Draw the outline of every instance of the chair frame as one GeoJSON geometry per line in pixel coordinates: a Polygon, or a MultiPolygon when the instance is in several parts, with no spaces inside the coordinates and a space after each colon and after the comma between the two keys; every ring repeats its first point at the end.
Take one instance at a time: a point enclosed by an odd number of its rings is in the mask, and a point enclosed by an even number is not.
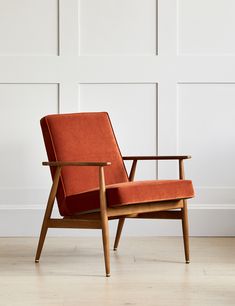
{"type": "MultiPolygon", "coordinates": [[[[161,201],[149,203],[144,203],[115,207],[107,207],[104,168],[112,164],[108,162],[72,162],[57,161],[53,162],[42,162],[44,166],[56,167],[56,169],[45,212],[40,235],[35,260],[35,262],[39,262],[40,257],[48,228],[74,228],[97,229],[101,229],[102,233],[104,256],[106,276],[110,277],[110,258],[109,233],[108,220],[119,219],[114,245],[114,251],[117,250],[124,222],[126,218],[161,219],[178,219],[182,221],[183,238],[184,244],[185,259],[186,263],[190,263],[189,254],[189,235],[188,224],[187,201],[184,199],[180,199],[168,201],[161,201]],[[85,166],[95,166],[99,168],[99,186],[100,208],[98,211],[78,214],[70,217],[56,218],[51,218],[52,213],[62,168],[66,166],[76,166],[80,167],[85,166]]],[[[132,164],[129,176],[129,181],[133,181],[134,179],[137,163],[140,160],[179,160],[179,179],[181,180],[185,178],[183,160],[191,158],[191,156],[127,156],[122,159],[125,160],[132,160],[132,164]]]]}

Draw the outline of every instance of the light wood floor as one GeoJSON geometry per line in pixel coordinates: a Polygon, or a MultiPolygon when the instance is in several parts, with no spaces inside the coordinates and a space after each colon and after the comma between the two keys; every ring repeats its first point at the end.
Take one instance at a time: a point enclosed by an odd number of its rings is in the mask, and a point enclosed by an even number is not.
{"type": "Polygon", "coordinates": [[[75,306],[92,305],[96,306],[117,305],[157,305],[164,306],[171,305],[188,306],[195,305],[200,306],[235,305],[235,238],[191,238],[191,249],[192,259],[191,264],[186,265],[183,260],[183,250],[181,238],[139,238],[131,237],[122,239],[119,249],[116,253],[111,251],[111,278],[104,277],[103,255],[101,245],[101,239],[95,238],[47,238],[39,265],[34,263],[34,255],[37,242],[36,238],[0,238],[0,306],[7,306],[45,306],[75,306]]]}

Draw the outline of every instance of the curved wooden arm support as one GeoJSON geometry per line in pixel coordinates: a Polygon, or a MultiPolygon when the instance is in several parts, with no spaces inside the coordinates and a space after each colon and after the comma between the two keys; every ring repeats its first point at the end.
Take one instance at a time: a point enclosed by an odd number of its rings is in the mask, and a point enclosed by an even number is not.
{"type": "MultiPolygon", "coordinates": [[[[73,161],[69,162],[65,161],[55,161],[51,162],[43,162],[42,164],[45,166],[52,166],[56,167],[56,173],[54,178],[53,181],[52,187],[54,192],[49,202],[51,203],[54,202],[56,195],[58,187],[59,179],[61,172],[62,167],[67,166],[94,166],[99,167],[99,179],[100,199],[100,204],[101,214],[104,209],[106,210],[106,204],[105,191],[106,189],[105,182],[104,167],[107,166],[111,165],[111,162],[81,162],[73,161]]],[[[50,217],[52,210],[52,208],[47,216],[48,217],[50,217]]]]}
{"type": "Polygon", "coordinates": [[[185,159],[191,159],[191,156],[189,155],[183,155],[181,156],[125,156],[124,155],[123,160],[131,160],[133,161],[130,172],[129,177],[129,181],[133,181],[134,179],[137,163],[138,160],[178,160],[179,162],[179,178],[182,179],[183,179],[184,175],[183,165],[182,161],[185,159]]]}
{"type": "Polygon", "coordinates": [[[189,155],[183,155],[181,156],[125,156],[124,155],[123,160],[131,160],[133,161],[131,169],[129,176],[129,181],[133,181],[134,179],[137,163],[138,160],[178,160],[179,162],[179,179],[184,179],[184,169],[183,160],[186,159],[191,159],[191,156],[189,155]]]}

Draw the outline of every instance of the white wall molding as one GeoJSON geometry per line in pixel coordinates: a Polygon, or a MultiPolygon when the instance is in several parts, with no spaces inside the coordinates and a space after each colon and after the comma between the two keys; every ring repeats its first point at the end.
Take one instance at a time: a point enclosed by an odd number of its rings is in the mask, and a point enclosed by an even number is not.
{"type": "MultiPolygon", "coordinates": [[[[205,134],[198,135],[197,128],[200,124],[200,118],[189,123],[183,123],[180,130],[179,122],[182,118],[182,111],[190,104],[196,108],[199,100],[193,100],[193,94],[181,97],[180,87],[197,86],[202,98],[206,92],[206,88],[213,87],[204,104],[208,118],[208,122],[212,123],[214,103],[210,108],[208,99],[217,101],[217,117],[220,110],[221,117],[216,128],[217,133],[235,130],[235,126],[225,126],[227,115],[222,113],[225,109],[226,101],[230,101],[228,114],[231,118],[235,109],[231,101],[235,96],[235,92],[228,90],[235,85],[235,47],[232,30],[235,25],[233,15],[226,16],[235,6],[230,0],[231,8],[227,6],[227,1],[215,1],[159,0],[122,0],[118,1],[102,0],[37,0],[34,5],[28,0],[28,10],[19,10],[19,14],[14,13],[7,0],[2,0],[0,6],[4,18],[0,20],[3,46],[0,50],[0,108],[7,111],[3,118],[11,118],[12,114],[21,113],[18,120],[12,122],[12,131],[5,136],[6,125],[1,120],[1,169],[5,171],[5,176],[0,178],[0,235],[38,235],[50,182],[49,172],[46,168],[42,170],[40,165],[45,156],[39,125],[40,116],[50,113],[78,112],[84,110],[110,110],[117,123],[117,129],[122,141],[127,143],[131,154],[141,154],[136,150],[146,150],[146,154],[162,154],[173,154],[182,153],[181,135],[188,125],[193,129],[192,139],[205,134]],[[130,117],[141,123],[140,127],[151,127],[153,132],[145,134],[145,139],[139,140],[137,135],[132,144],[120,127],[127,127],[130,132],[130,117]],[[10,177],[4,163],[12,149],[16,154],[11,153],[13,159],[17,156],[18,171],[12,170],[12,183],[6,185],[5,179],[10,177]],[[19,190],[13,179],[18,176],[19,182],[22,173],[36,182],[33,188],[29,179],[25,180],[25,185],[19,190]],[[23,129],[26,136],[16,148],[15,131],[19,131],[19,137],[23,129]],[[129,89],[137,85],[147,88],[139,95],[129,89]],[[25,152],[25,148],[29,146],[36,138],[35,151],[25,152]],[[225,87],[219,99],[214,90],[221,86],[225,87]],[[128,120],[122,115],[125,105],[129,107],[128,120]],[[20,26],[18,35],[12,20],[20,26]],[[124,107],[118,101],[117,96],[124,99],[124,107]],[[32,175],[31,170],[36,162],[38,167],[32,175]],[[90,86],[90,93],[84,91],[85,86],[90,86]],[[35,110],[33,123],[29,117],[35,110]],[[221,23],[217,22],[217,16],[221,15],[221,23]],[[156,91],[149,89],[151,85],[155,86],[156,91]],[[120,84],[127,84],[127,91],[120,84]],[[7,109],[10,100],[13,106],[7,109]],[[192,20],[203,20],[200,24],[192,20]],[[218,29],[224,34],[218,36],[218,29]],[[29,16],[30,24],[25,23],[29,16]],[[139,120],[144,113],[146,118],[139,120]],[[38,126],[31,127],[36,121],[38,126]],[[27,127],[23,128],[26,121],[27,127]],[[37,85],[41,86],[39,91],[37,85]]],[[[199,174],[195,200],[190,201],[189,208],[193,235],[234,235],[235,196],[232,176],[220,178],[216,170],[210,172],[211,179],[218,177],[217,184],[206,181],[201,183],[199,174]]],[[[135,221],[131,221],[126,234],[141,234],[144,227],[144,234],[181,235],[180,227],[166,221],[156,223],[141,221],[143,226],[135,227],[135,221]]],[[[175,162],[158,162],[159,178],[176,178],[178,169],[175,162]]],[[[191,178],[192,168],[207,169],[193,152],[188,151],[183,153],[193,155],[192,161],[185,161],[187,179],[191,178]]],[[[235,173],[233,163],[227,160],[227,154],[221,154],[219,144],[213,152],[217,154],[216,163],[227,165],[228,173],[235,173]]],[[[228,152],[232,152],[235,145],[231,136],[222,146],[228,148],[228,152]]],[[[203,147],[205,158],[211,158],[209,140],[203,147]]],[[[15,13],[20,2],[15,1],[15,13]]],[[[187,108],[185,118],[191,110],[187,108]]],[[[75,231],[66,231],[67,235],[75,231]]],[[[225,138],[220,135],[221,141],[225,138]]]]}
{"type": "MultiPolygon", "coordinates": [[[[198,205],[197,208],[189,208],[190,236],[235,236],[235,228],[234,223],[235,215],[235,211],[234,207],[226,205],[208,207],[204,205],[198,205]]],[[[7,236],[11,237],[18,236],[25,236],[36,237],[39,235],[44,212],[44,208],[37,205],[32,205],[28,207],[23,206],[19,209],[16,204],[15,206],[0,206],[0,236],[7,236]]],[[[179,220],[132,220],[128,219],[125,224],[124,231],[124,236],[182,236],[181,223],[179,220]]],[[[81,230],[62,229],[58,230],[54,229],[49,229],[49,236],[101,236],[101,231],[79,229],[81,230]]],[[[110,230],[112,237],[114,237],[117,225],[117,221],[112,221],[110,224],[110,230]]],[[[57,209],[52,214],[57,217],[59,216],[57,209]]]]}
{"type": "Polygon", "coordinates": [[[190,204],[189,202],[189,207],[188,205],[189,210],[233,210],[235,209],[235,205],[233,204],[226,204],[228,203],[220,204],[190,204]]]}

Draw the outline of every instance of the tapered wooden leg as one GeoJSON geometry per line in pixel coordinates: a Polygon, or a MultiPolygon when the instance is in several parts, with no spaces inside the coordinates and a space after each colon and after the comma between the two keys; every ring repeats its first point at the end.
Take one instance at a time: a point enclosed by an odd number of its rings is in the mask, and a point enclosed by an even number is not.
{"type": "Polygon", "coordinates": [[[104,219],[103,221],[102,219],[102,235],[103,243],[104,257],[105,263],[106,277],[109,277],[110,275],[110,259],[109,242],[109,232],[108,219],[104,219]]]}
{"type": "Polygon", "coordinates": [[[117,250],[117,249],[119,242],[123,227],[125,219],[126,218],[120,218],[118,224],[116,235],[114,245],[113,251],[114,249],[114,251],[117,250]]]}
{"type": "Polygon", "coordinates": [[[108,221],[107,208],[106,201],[105,186],[104,171],[103,167],[100,167],[99,172],[99,176],[100,196],[100,205],[102,232],[103,246],[104,254],[106,277],[110,277],[110,260],[109,241],[109,230],[108,221]]]}
{"type": "Polygon", "coordinates": [[[43,246],[47,232],[48,228],[47,226],[47,222],[46,219],[43,223],[41,230],[40,236],[37,249],[35,260],[35,262],[39,262],[40,257],[43,246]]]}
{"type": "MultiPolygon", "coordinates": [[[[184,246],[185,256],[185,260],[187,264],[190,263],[189,252],[189,238],[188,219],[187,201],[183,200],[183,208],[181,209],[182,213],[182,226],[183,234],[184,246]]],[[[184,168],[183,160],[179,160],[179,176],[180,180],[185,179],[184,168]]]]}
{"type": "Polygon", "coordinates": [[[188,201],[184,200],[184,207],[180,210],[182,210],[182,224],[183,234],[184,246],[185,256],[185,260],[187,264],[190,263],[189,250],[189,235],[188,218],[187,202],[188,201]]]}
{"type": "Polygon", "coordinates": [[[50,193],[47,204],[46,210],[45,212],[42,226],[39,240],[36,254],[35,258],[35,262],[39,262],[40,257],[42,249],[44,243],[48,228],[47,223],[51,216],[52,211],[54,203],[60,176],[61,171],[61,167],[57,167],[54,178],[50,193]]]}

